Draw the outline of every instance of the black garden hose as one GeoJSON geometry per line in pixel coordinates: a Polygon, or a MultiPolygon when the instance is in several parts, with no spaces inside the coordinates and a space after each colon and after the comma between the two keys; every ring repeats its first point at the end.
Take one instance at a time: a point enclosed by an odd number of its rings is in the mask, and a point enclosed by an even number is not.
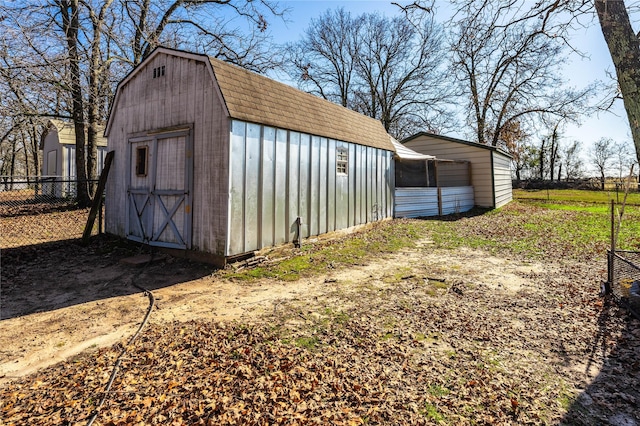
{"type": "MultiPolygon", "coordinates": [[[[122,349],[113,367],[109,380],[101,398],[92,415],[87,423],[87,426],[91,426],[93,424],[106,400],[121,364],[122,357],[126,354],[128,347],[133,343],[149,320],[149,318],[155,304],[155,298],[152,293],[152,292],[132,282],[131,284],[136,288],[143,292],[143,294],[147,296],[149,300],[149,304],[147,311],[143,320],[136,332],[122,349]]],[[[153,256],[152,257],[142,270],[136,275],[136,277],[140,275],[145,268],[151,263],[153,256]]]]}

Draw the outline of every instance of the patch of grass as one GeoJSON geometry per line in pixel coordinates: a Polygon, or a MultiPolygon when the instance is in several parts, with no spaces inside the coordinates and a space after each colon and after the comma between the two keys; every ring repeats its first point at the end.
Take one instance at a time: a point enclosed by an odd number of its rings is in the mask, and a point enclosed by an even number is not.
{"type": "Polygon", "coordinates": [[[382,277],[382,281],[389,284],[401,282],[402,280],[406,279],[412,275],[412,269],[409,267],[402,267],[397,269],[393,275],[382,277]]]}
{"type": "MultiPolygon", "coordinates": [[[[434,242],[429,247],[455,250],[460,248],[481,249],[495,255],[513,254],[525,259],[536,260],[553,257],[573,258],[583,261],[602,255],[610,245],[610,213],[608,209],[608,194],[596,191],[549,191],[550,202],[531,192],[516,191],[516,200],[501,208],[490,211],[479,211],[471,215],[424,220],[412,219],[401,219],[376,223],[361,231],[336,239],[303,243],[302,249],[283,261],[237,272],[227,270],[219,273],[223,277],[249,281],[265,278],[294,281],[307,277],[325,274],[330,270],[376,261],[383,255],[414,247],[416,241],[427,239],[434,242]]],[[[627,205],[618,241],[620,249],[633,250],[640,248],[640,207],[632,204],[637,201],[640,206],[640,194],[632,194],[631,203],[627,205]]],[[[381,280],[386,284],[399,282],[413,272],[407,267],[386,276],[381,280]]],[[[429,282],[435,297],[438,290],[446,288],[442,283],[429,282]]],[[[447,270],[456,272],[460,266],[448,265],[447,270]]]]}
{"type": "Polygon", "coordinates": [[[438,422],[443,422],[445,421],[445,417],[441,414],[436,406],[432,404],[427,402],[425,405],[423,412],[424,416],[431,420],[440,423],[438,422]]]}
{"type": "Polygon", "coordinates": [[[437,385],[430,385],[427,391],[431,395],[435,397],[442,397],[447,395],[451,392],[446,388],[436,384],[437,385]]]}
{"type": "Polygon", "coordinates": [[[381,340],[383,341],[388,340],[395,338],[395,334],[391,332],[386,332],[388,333],[383,334],[380,339],[381,340]]]}
{"type": "MultiPolygon", "coordinates": [[[[483,249],[493,254],[511,253],[533,259],[560,257],[584,260],[603,255],[610,243],[610,212],[602,205],[587,206],[578,204],[570,205],[553,205],[526,201],[514,201],[490,214],[453,222],[429,221],[430,235],[436,246],[440,248],[455,249],[462,247],[483,249]]],[[[627,206],[623,219],[618,242],[618,248],[632,250],[640,247],[640,208],[627,206]]]]}
{"type": "MultiPolygon", "coordinates": [[[[566,190],[562,189],[554,190],[531,190],[513,189],[513,198],[517,200],[541,200],[549,202],[587,203],[608,204],[612,199],[621,202],[624,196],[624,192],[608,191],[574,190],[566,190]]],[[[627,203],[633,205],[640,205],[640,193],[634,192],[629,192],[627,199],[627,203]]]]}
{"type": "Polygon", "coordinates": [[[415,241],[424,237],[424,222],[415,220],[400,219],[392,221],[386,221],[373,224],[366,229],[346,236],[328,241],[320,241],[312,243],[305,240],[299,254],[275,264],[248,269],[238,272],[227,270],[218,272],[223,277],[247,281],[265,278],[274,278],[286,281],[295,281],[301,278],[320,274],[337,267],[360,264],[364,259],[398,251],[402,249],[415,246],[415,241]]]}
{"type": "Polygon", "coordinates": [[[450,286],[445,282],[437,280],[428,280],[429,285],[437,289],[446,289],[450,286]]]}
{"type": "Polygon", "coordinates": [[[304,348],[311,351],[317,349],[320,344],[320,342],[318,338],[314,336],[310,336],[312,337],[300,337],[295,339],[295,345],[299,347],[304,348]]]}
{"type": "Polygon", "coordinates": [[[324,314],[332,319],[332,321],[338,324],[343,325],[348,322],[350,318],[348,314],[342,311],[335,311],[330,308],[326,308],[324,312],[324,314]]]}
{"type": "Polygon", "coordinates": [[[590,205],[568,204],[539,203],[532,203],[546,209],[555,210],[580,211],[594,213],[609,213],[610,207],[606,205],[590,205]]]}

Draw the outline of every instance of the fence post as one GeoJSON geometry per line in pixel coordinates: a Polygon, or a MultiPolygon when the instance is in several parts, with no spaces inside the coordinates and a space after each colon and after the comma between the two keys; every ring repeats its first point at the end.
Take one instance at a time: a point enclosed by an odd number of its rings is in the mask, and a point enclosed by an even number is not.
{"type": "Polygon", "coordinates": [[[610,294],[614,279],[614,259],[616,247],[615,234],[615,204],[612,198],[611,203],[610,219],[611,223],[610,249],[608,252],[608,274],[607,281],[605,284],[605,294],[610,294]]]}

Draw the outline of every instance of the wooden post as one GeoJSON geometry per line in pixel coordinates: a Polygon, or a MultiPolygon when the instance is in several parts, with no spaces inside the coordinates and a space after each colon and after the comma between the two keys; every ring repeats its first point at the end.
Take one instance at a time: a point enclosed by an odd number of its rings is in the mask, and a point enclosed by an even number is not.
{"type": "Polygon", "coordinates": [[[605,294],[610,293],[614,278],[614,261],[616,241],[615,240],[615,212],[614,214],[615,204],[613,198],[611,201],[611,211],[610,215],[611,221],[611,234],[610,249],[608,255],[608,276],[607,281],[605,284],[605,294]]]}
{"type": "Polygon", "coordinates": [[[102,195],[106,186],[106,182],[110,168],[114,155],[114,151],[109,151],[106,156],[104,166],[99,179],[98,185],[92,204],[88,219],[82,237],[82,243],[87,245],[97,214],[101,207],[102,199],[102,195]]]}

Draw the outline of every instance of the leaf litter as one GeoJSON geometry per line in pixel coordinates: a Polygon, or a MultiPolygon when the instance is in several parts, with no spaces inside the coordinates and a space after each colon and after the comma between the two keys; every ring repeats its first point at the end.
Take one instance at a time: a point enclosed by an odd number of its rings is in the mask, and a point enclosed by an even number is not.
{"type": "MultiPolygon", "coordinates": [[[[103,425],[146,424],[493,424],[600,424],[613,422],[617,418],[638,423],[640,325],[610,300],[600,298],[597,291],[601,270],[572,260],[548,262],[543,267],[516,256],[507,257],[509,275],[502,285],[491,281],[498,278],[472,268],[474,258],[490,262],[491,256],[479,250],[447,250],[420,243],[417,248],[369,262],[387,265],[369,274],[365,265],[357,275],[352,269],[327,271],[326,291],[319,295],[278,300],[268,309],[240,321],[215,321],[203,319],[152,322],[126,351],[121,367],[96,423],[103,425]],[[517,286],[509,287],[507,280],[522,280],[517,286]]],[[[122,344],[79,356],[3,386],[0,390],[1,424],[85,424],[101,398],[122,344]]]]}

